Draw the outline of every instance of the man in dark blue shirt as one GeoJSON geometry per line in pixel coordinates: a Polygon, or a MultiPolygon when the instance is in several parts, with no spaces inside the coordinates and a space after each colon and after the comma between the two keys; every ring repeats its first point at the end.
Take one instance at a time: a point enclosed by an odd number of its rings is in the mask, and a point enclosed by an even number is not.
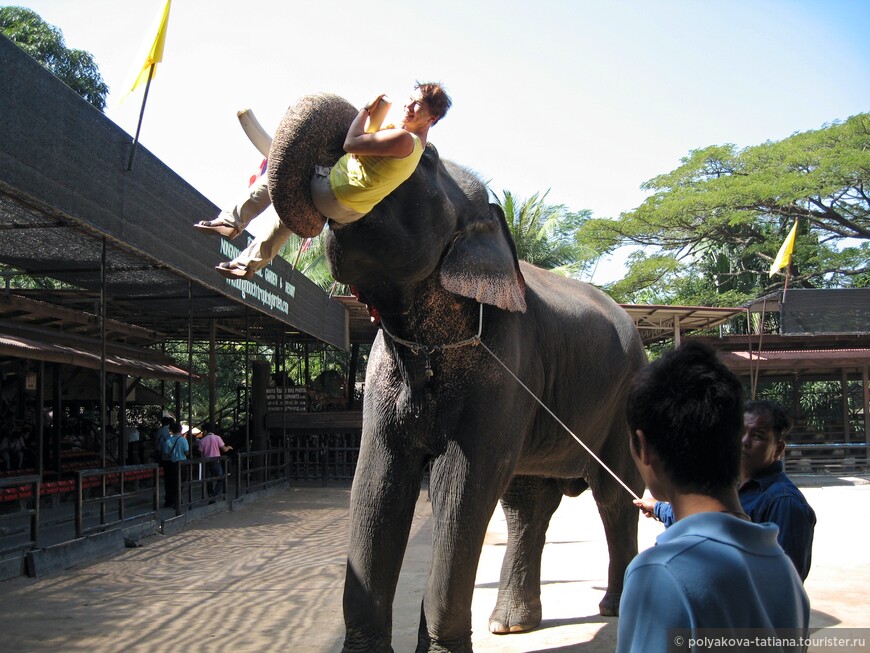
{"type": "Polygon", "coordinates": [[[779,527],[778,541],[794,564],[803,582],[806,578],[811,567],[812,546],[816,516],[801,492],[785,474],[782,458],[785,447],[785,438],[792,426],[788,413],[779,405],[769,401],[747,401],[744,410],[744,429],[742,446],[740,500],[744,511],[757,523],[771,522],[779,527]]]}
{"type": "MultiPolygon", "coordinates": [[[[811,566],[812,546],[816,516],[804,496],[784,472],[782,457],[785,447],[785,438],[791,428],[791,419],[782,407],[770,401],[747,401],[744,407],[744,428],[742,442],[740,500],[743,509],[755,523],[775,523],[779,529],[777,541],[792,561],[802,581],[806,579],[811,566]]],[[[648,516],[656,518],[667,527],[674,522],[673,512],[669,504],[651,499],[643,499],[634,503],[648,516]]]]}

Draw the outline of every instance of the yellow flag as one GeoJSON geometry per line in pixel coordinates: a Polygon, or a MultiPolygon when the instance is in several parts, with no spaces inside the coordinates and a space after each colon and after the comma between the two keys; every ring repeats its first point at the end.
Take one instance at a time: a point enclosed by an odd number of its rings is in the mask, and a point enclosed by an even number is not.
{"type": "Polygon", "coordinates": [[[776,272],[790,264],[791,257],[795,242],[798,224],[797,220],[779,250],[777,255],[770,268],[769,275],[772,277],[776,272]]]}
{"type": "Polygon", "coordinates": [[[144,62],[141,69],[125,94],[119,103],[128,96],[139,86],[148,80],[150,73],[152,77],[156,75],[156,64],[162,61],[170,12],[171,0],[166,0],[164,8],[158,18],[156,25],[156,34],[154,39],[147,51],[144,62]],[[151,73],[152,66],[155,66],[154,73],[151,73]]]}

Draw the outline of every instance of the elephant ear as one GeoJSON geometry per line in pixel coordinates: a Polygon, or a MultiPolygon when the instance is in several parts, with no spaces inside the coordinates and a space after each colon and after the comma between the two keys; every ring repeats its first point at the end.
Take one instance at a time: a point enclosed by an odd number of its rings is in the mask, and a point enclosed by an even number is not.
{"type": "Polygon", "coordinates": [[[440,272],[440,280],[443,287],[453,293],[512,312],[526,312],[525,282],[519,267],[515,246],[509,231],[501,208],[493,204],[489,204],[489,215],[473,221],[466,225],[455,238],[443,259],[440,272]]]}
{"type": "Polygon", "coordinates": [[[284,225],[301,237],[314,237],[320,233],[327,219],[316,210],[311,198],[310,183],[315,164],[330,167],[344,154],[343,145],[348,128],[358,112],[351,104],[342,98],[332,94],[320,93],[305,96],[288,109],[277,129],[270,149],[268,163],[269,191],[275,210],[284,225]]]}

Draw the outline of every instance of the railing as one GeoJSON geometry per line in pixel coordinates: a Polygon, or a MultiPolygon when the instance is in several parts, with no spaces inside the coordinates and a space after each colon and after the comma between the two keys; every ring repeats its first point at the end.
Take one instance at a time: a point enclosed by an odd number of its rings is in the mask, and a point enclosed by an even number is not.
{"type": "MultiPolygon", "coordinates": [[[[0,544],[0,552],[36,549],[48,539],[55,543],[147,522],[159,523],[168,513],[161,509],[162,490],[161,465],[149,464],[69,470],[69,478],[42,482],[37,474],[0,478],[0,503],[6,503],[0,514],[0,524],[14,522],[16,526],[15,546],[0,544]],[[40,534],[40,528],[48,518],[53,528],[40,534]],[[29,535],[22,534],[24,523],[29,520],[29,535]],[[43,502],[50,498],[51,504],[43,503],[41,513],[39,496],[43,502]],[[51,517],[47,517],[47,505],[51,507],[51,517]],[[68,507],[73,507],[71,520],[68,507]],[[65,513],[67,518],[58,520],[65,513]]],[[[286,446],[263,451],[243,452],[220,458],[222,475],[209,476],[207,459],[184,460],[173,468],[179,479],[179,495],[174,510],[176,515],[216,502],[235,499],[293,481],[314,481],[326,486],[329,481],[345,482],[353,478],[359,451],[359,432],[303,435],[288,437],[286,446]],[[222,484],[214,493],[214,483],[222,484]]]]}
{"type": "Polygon", "coordinates": [[[31,506],[19,511],[0,515],[0,524],[10,523],[14,521],[21,521],[22,517],[30,516],[30,532],[28,541],[0,549],[0,554],[22,549],[29,549],[38,547],[39,537],[39,495],[40,477],[36,475],[25,475],[27,476],[9,477],[0,479],[0,486],[3,501],[31,500],[31,506]]]}
{"type": "Polygon", "coordinates": [[[227,486],[230,475],[227,457],[223,456],[218,459],[221,469],[221,475],[211,475],[209,464],[217,460],[212,458],[202,458],[187,460],[180,462],[177,468],[179,493],[179,501],[175,507],[177,515],[185,511],[219,501],[224,501],[228,497],[227,486]],[[221,491],[217,493],[213,491],[216,486],[221,486],[221,491]]]}
{"type": "Polygon", "coordinates": [[[790,443],[786,445],[786,451],[785,462],[787,471],[803,473],[826,472],[861,472],[866,473],[870,468],[870,444],[863,442],[819,442],[817,443],[790,443]]]}
{"type": "Polygon", "coordinates": [[[75,482],[75,533],[77,538],[118,527],[137,521],[157,521],[159,512],[159,467],[155,463],[130,466],[83,470],[77,472],[75,482]],[[97,515],[97,524],[85,526],[86,518],[94,517],[94,513],[88,514],[87,508],[92,505],[98,506],[97,515]],[[152,479],[151,487],[140,487],[139,480],[152,479]],[[86,491],[99,488],[93,497],[85,497],[86,491]],[[128,489],[128,484],[133,484],[132,488],[128,489]]]}
{"type": "Polygon", "coordinates": [[[266,489],[285,482],[289,481],[289,463],[290,459],[288,449],[272,449],[263,451],[241,452],[235,455],[237,475],[236,484],[236,499],[240,498],[244,494],[266,489]]]}
{"type": "Polygon", "coordinates": [[[353,479],[360,448],[360,433],[343,433],[341,434],[322,434],[300,435],[292,437],[288,450],[289,461],[288,465],[290,478],[294,480],[320,480],[325,487],[329,480],[349,481],[353,479]]]}

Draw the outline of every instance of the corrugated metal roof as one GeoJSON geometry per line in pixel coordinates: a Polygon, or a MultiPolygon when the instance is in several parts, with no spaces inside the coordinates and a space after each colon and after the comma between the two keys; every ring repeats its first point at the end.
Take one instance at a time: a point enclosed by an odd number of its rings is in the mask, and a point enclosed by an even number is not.
{"type": "Polygon", "coordinates": [[[761,351],[719,351],[719,356],[728,367],[735,371],[744,372],[757,368],[762,372],[792,372],[796,374],[830,372],[842,369],[856,370],[870,365],[870,348],[842,348],[836,349],[761,351]]]}
{"type": "MultiPolygon", "coordinates": [[[[93,369],[100,369],[100,349],[98,343],[94,349],[80,345],[76,346],[63,345],[19,336],[0,335],[0,355],[4,355],[66,364],[93,369]]],[[[150,361],[116,354],[106,355],[106,371],[115,373],[170,380],[186,381],[188,376],[187,372],[173,364],[150,361]]]]}

